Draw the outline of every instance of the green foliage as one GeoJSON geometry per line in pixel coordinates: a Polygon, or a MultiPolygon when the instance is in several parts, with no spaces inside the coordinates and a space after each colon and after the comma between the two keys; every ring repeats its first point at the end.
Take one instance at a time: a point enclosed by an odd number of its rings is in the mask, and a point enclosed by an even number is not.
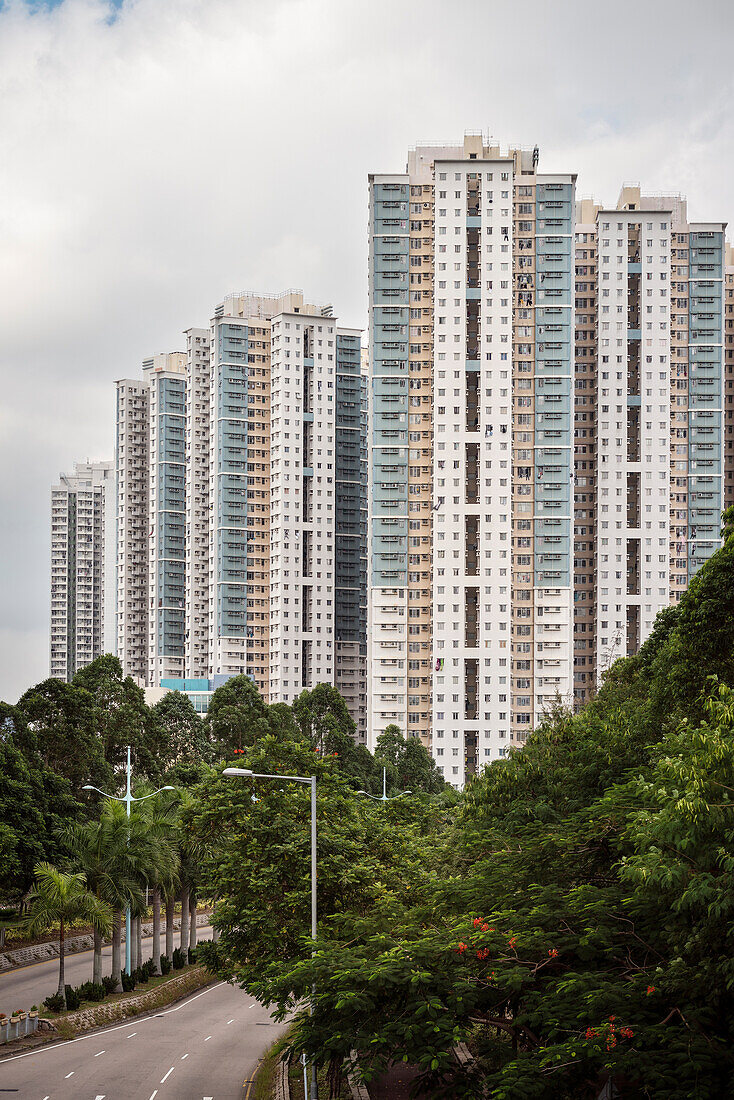
{"type": "MultiPolygon", "coordinates": [[[[304,739],[261,738],[245,756],[255,771],[318,776],[319,868],[319,930],[314,953],[309,930],[308,792],[276,781],[255,784],[210,775],[201,786],[192,825],[205,851],[203,879],[221,892],[216,911],[221,940],[205,950],[208,963],[289,1018],[299,1004],[291,1039],[294,1050],[336,1067],[355,1048],[368,1079],[391,1062],[405,1060],[420,1068],[430,1096],[506,1100],[596,1100],[610,1077],[620,1096],[661,1100],[697,1100],[734,1094],[734,615],[734,519],[724,516],[727,544],[700,572],[679,605],[663,612],[638,656],[616,662],[594,700],[577,716],[558,707],[519,751],[485,769],[464,793],[373,803],[355,796],[355,758],[329,755],[332,739],[348,732],[327,688],[303,694],[293,707],[304,739]],[[474,1063],[459,1067],[450,1051],[459,1040],[470,1043],[474,1063]]],[[[434,788],[415,741],[405,742],[396,727],[386,730],[365,778],[385,766],[392,790],[434,788]]]]}
{"type": "Polygon", "coordinates": [[[55,1013],[63,1011],[65,1004],[64,996],[58,993],[56,993],[45,998],[43,1003],[48,1010],[55,1013]]]}
{"type": "Polygon", "coordinates": [[[170,973],[172,967],[172,963],[170,959],[166,955],[162,954],[159,959],[160,967],[161,974],[165,976],[170,973]]]}
{"type": "Polygon", "coordinates": [[[190,786],[198,780],[200,764],[209,759],[211,748],[208,736],[208,727],[198,714],[188,696],[182,692],[170,691],[151,710],[151,715],[159,731],[160,755],[160,765],[167,781],[177,785],[190,786]]]}
{"type": "Polygon", "coordinates": [[[42,861],[57,862],[63,859],[67,851],[58,835],[64,822],[78,813],[81,808],[72,796],[69,783],[45,764],[34,748],[21,749],[22,737],[15,738],[22,721],[15,708],[0,703],[0,895],[8,900],[19,899],[32,886],[34,865],[42,861]]]}
{"type": "Polygon", "coordinates": [[[269,732],[269,723],[267,709],[254,683],[248,676],[242,675],[231,678],[214,692],[210,701],[206,719],[206,726],[212,741],[215,758],[231,760],[259,738],[269,732]]]}
{"type": "Polygon", "coordinates": [[[173,953],[172,964],[174,970],[179,970],[184,968],[187,962],[187,956],[185,951],[180,948],[175,948],[173,953]]]}

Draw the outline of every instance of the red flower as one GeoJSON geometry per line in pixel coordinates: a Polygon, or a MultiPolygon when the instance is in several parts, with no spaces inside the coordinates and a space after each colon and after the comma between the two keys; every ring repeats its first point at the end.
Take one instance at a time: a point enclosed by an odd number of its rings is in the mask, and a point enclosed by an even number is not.
{"type": "Polygon", "coordinates": [[[481,930],[484,932],[488,931],[489,929],[488,925],[485,923],[484,922],[481,926],[481,930]]]}
{"type": "Polygon", "coordinates": [[[464,954],[467,950],[467,946],[464,942],[460,942],[458,945],[457,949],[460,954],[464,954]]]}
{"type": "Polygon", "coordinates": [[[508,944],[511,949],[514,949],[516,944],[517,938],[516,936],[512,936],[508,941],[508,944]]]}
{"type": "Polygon", "coordinates": [[[634,1033],[632,1029],[628,1027],[624,1027],[620,1029],[620,1034],[622,1037],[632,1039],[634,1035],[634,1033]]]}
{"type": "Polygon", "coordinates": [[[588,1041],[595,1038],[598,1036],[598,1031],[594,1028],[590,1027],[586,1029],[585,1037],[588,1041]]]}
{"type": "Polygon", "coordinates": [[[477,927],[481,925],[483,923],[482,922],[481,918],[475,918],[473,921],[473,927],[477,927]]]}
{"type": "Polygon", "coordinates": [[[655,992],[655,986],[653,985],[649,985],[646,992],[648,996],[649,995],[655,992]]]}
{"type": "Polygon", "coordinates": [[[549,957],[553,958],[557,957],[559,953],[557,948],[551,948],[548,952],[549,957]]]}

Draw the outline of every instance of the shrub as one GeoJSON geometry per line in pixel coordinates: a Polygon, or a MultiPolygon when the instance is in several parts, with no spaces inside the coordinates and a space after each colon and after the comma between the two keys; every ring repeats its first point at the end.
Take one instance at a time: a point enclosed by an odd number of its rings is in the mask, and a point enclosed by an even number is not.
{"type": "Polygon", "coordinates": [[[105,996],[105,988],[103,984],[96,984],[90,981],[88,981],[79,986],[76,992],[80,1001],[99,1002],[103,1000],[105,996]]]}
{"type": "Polygon", "coordinates": [[[129,975],[123,971],[121,975],[121,980],[124,993],[125,992],[130,992],[134,990],[137,983],[136,972],[134,972],[129,975]]]}
{"type": "Polygon", "coordinates": [[[151,959],[146,961],[141,969],[144,976],[141,980],[146,981],[155,976],[155,965],[153,960],[151,959]]]}
{"type": "Polygon", "coordinates": [[[60,994],[56,993],[44,999],[43,1004],[50,1012],[59,1012],[63,1010],[64,1006],[63,998],[60,994]]]}
{"type": "Polygon", "coordinates": [[[171,972],[172,965],[171,960],[165,955],[160,955],[160,969],[162,975],[166,975],[171,972]]]}
{"type": "Polygon", "coordinates": [[[69,985],[65,985],[66,1004],[68,1010],[73,1011],[79,1008],[80,1002],[80,997],[78,991],[74,989],[69,985]]]}
{"type": "Polygon", "coordinates": [[[108,977],[103,977],[102,981],[104,990],[106,995],[114,994],[117,986],[117,979],[112,975],[108,977]]]}
{"type": "Polygon", "coordinates": [[[192,964],[196,962],[197,954],[197,948],[188,948],[188,963],[192,964]]]}
{"type": "Polygon", "coordinates": [[[176,948],[173,953],[173,969],[178,970],[183,969],[186,964],[186,956],[183,950],[176,948]]]}

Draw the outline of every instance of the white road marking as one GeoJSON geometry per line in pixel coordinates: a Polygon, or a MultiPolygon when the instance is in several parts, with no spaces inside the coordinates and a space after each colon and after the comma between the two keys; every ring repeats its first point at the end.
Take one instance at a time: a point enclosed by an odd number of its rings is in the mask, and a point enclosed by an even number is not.
{"type": "Polygon", "coordinates": [[[161,1080],[160,1084],[163,1084],[174,1070],[175,1067],[171,1067],[164,1076],[161,1080]]]}
{"type": "Polygon", "coordinates": [[[137,1036],[137,1032],[132,1032],[134,1033],[130,1033],[126,1038],[130,1038],[135,1036],[136,1034],[137,1036]]]}
{"type": "Polygon", "coordinates": [[[100,1056],[105,1053],[105,1050],[103,1050],[94,1055],[95,1058],[100,1056]]]}
{"type": "Polygon", "coordinates": [[[206,1041],[205,1042],[210,1040],[212,1036],[210,1035],[206,1037],[204,1041],[206,1041]]]}
{"type": "Polygon", "coordinates": [[[181,1060],[184,1060],[190,1055],[187,1053],[182,1056],[181,1060]]]}
{"type": "MultiPolygon", "coordinates": [[[[83,1042],[90,1038],[124,1029],[130,1023],[124,1023],[112,1027],[100,1032],[59,1043],[54,1043],[26,1053],[12,1056],[4,1061],[19,1060],[23,1058],[31,1057],[61,1049],[67,1045],[83,1042]]],[[[186,1007],[194,1001],[226,984],[226,982],[217,982],[216,984],[209,986],[194,996],[163,1013],[159,1013],[142,1019],[139,1023],[144,1023],[160,1016],[177,1012],[186,1007]]],[[[131,1033],[128,1038],[138,1033],[131,1033]]]]}
{"type": "Polygon", "coordinates": [[[234,1018],[229,1020],[227,1022],[228,1025],[234,1022],[234,1018]]]}
{"type": "Polygon", "coordinates": [[[150,1100],[154,1100],[155,1096],[156,1097],[158,1090],[154,1090],[149,1099],[150,1100]]]}
{"type": "Polygon", "coordinates": [[[96,1096],[95,1100],[105,1100],[105,1094],[100,1094],[96,1096]]]}
{"type": "Polygon", "coordinates": [[[257,1002],[254,1003],[247,1007],[249,1008],[253,1008],[257,1006],[257,1002]]]}
{"type": "Polygon", "coordinates": [[[66,1075],[65,1079],[67,1079],[74,1075],[74,1072],[76,1071],[71,1071],[70,1073],[66,1075]]]}

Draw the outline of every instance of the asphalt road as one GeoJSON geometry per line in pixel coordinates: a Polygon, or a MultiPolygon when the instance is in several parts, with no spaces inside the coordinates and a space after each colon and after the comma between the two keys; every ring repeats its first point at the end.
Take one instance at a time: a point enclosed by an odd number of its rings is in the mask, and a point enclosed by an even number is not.
{"type": "Polygon", "coordinates": [[[36,1051],[0,1061],[0,1096],[17,1096],[23,1100],[242,1100],[249,1093],[244,1083],[252,1078],[257,1063],[284,1027],[270,1021],[269,1012],[241,990],[219,982],[179,1004],[151,1016],[136,1019],[71,1041],[51,1044],[36,1051]]]}
{"type": "MultiPolygon", "coordinates": [[[[34,1003],[41,1008],[43,999],[58,989],[58,959],[52,959],[0,974],[0,1008],[8,1014],[17,1009],[29,1010],[34,1003]]],[[[65,983],[76,987],[92,979],[93,951],[89,950],[65,957],[65,983]]],[[[110,975],[112,950],[110,945],[103,949],[103,975],[110,975]]],[[[142,942],[143,962],[152,954],[152,937],[144,937],[142,942]]],[[[212,935],[212,926],[198,926],[197,931],[197,940],[210,939],[212,935]]],[[[174,946],[178,946],[179,938],[177,931],[174,940],[174,946]]],[[[123,942],[122,961],[124,967],[124,946],[123,942]]],[[[162,935],[162,949],[166,943],[162,935]]]]}

